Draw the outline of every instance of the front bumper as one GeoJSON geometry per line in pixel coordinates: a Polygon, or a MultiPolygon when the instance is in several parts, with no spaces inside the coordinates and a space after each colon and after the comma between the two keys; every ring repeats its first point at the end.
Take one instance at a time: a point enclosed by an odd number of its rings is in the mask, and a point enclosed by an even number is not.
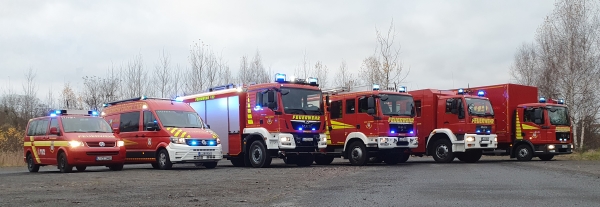
{"type": "Polygon", "coordinates": [[[126,155],[125,147],[68,147],[64,149],[67,156],[68,163],[75,166],[79,165],[86,166],[104,166],[118,164],[124,164],[126,155]]]}
{"type": "Polygon", "coordinates": [[[416,137],[369,137],[368,140],[367,147],[376,147],[380,149],[391,149],[408,148],[412,149],[418,147],[418,138],[416,137]]]}
{"type": "Polygon", "coordinates": [[[493,149],[497,148],[498,143],[497,142],[497,135],[495,134],[485,135],[469,134],[465,134],[464,136],[464,140],[461,140],[453,142],[453,149],[454,151],[463,152],[467,150],[476,149],[493,149]]]}
{"type": "Polygon", "coordinates": [[[216,146],[191,146],[182,144],[178,144],[170,143],[166,148],[169,154],[170,161],[174,163],[193,162],[216,162],[220,161],[223,157],[222,151],[222,147],[220,144],[216,146]]]}
{"type": "Polygon", "coordinates": [[[277,137],[277,145],[280,150],[285,150],[308,151],[320,151],[316,149],[325,149],[327,146],[327,138],[325,134],[319,134],[318,139],[311,137],[301,137],[297,135],[295,137],[293,134],[285,133],[281,133],[274,136],[277,137]]]}
{"type": "Polygon", "coordinates": [[[553,155],[568,154],[572,154],[573,150],[572,150],[573,145],[571,144],[547,144],[543,145],[535,145],[536,149],[534,153],[534,155],[553,155]]]}

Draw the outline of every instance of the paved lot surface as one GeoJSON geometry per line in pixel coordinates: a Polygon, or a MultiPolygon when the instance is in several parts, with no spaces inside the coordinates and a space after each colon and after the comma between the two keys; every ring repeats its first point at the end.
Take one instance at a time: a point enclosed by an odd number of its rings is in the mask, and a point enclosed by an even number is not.
{"type": "Polygon", "coordinates": [[[435,164],[430,157],[422,158],[411,158],[407,163],[391,166],[382,164],[360,167],[350,166],[346,160],[336,159],[332,165],[324,166],[299,167],[284,164],[280,161],[274,161],[274,166],[266,169],[234,168],[225,160],[215,169],[196,168],[192,165],[175,165],[175,170],[163,171],[151,169],[150,165],[128,165],[124,171],[114,173],[103,167],[93,167],[82,173],[61,174],[53,167],[44,167],[37,173],[28,173],[24,167],[14,168],[0,168],[0,206],[202,206],[600,206],[600,162],[588,161],[568,161],[556,160],[547,162],[541,161],[521,162],[511,161],[504,157],[486,157],[479,163],[469,164],[458,162],[447,164],[435,164]]]}

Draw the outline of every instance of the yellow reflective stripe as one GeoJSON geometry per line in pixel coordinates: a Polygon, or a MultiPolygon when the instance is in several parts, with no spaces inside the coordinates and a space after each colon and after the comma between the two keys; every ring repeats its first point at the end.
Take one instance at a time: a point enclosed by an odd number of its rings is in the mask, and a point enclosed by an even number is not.
{"type": "Polygon", "coordinates": [[[187,133],[188,132],[183,132],[180,137],[183,138],[184,138],[187,133]]]}
{"type": "Polygon", "coordinates": [[[170,131],[172,129],[169,127],[165,129],[168,131],[170,131]]]}
{"type": "Polygon", "coordinates": [[[37,152],[34,141],[34,137],[32,136],[30,136],[31,146],[32,151],[35,159],[37,163],[41,163],[41,161],[37,153],[37,152]]]}
{"type": "Polygon", "coordinates": [[[27,147],[28,147],[32,146],[32,142],[24,142],[24,146],[27,147]]]}
{"type": "Polygon", "coordinates": [[[522,124],[522,129],[529,130],[535,130],[539,129],[538,127],[525,124],[522,124]]]}
{"type": "Polygon", "coordinates": [[[178,129],[176,128],[174,128],[169,132],[173,133],[178,129]]]}
{"type": "Polygon", "coordinates": [[[54,146],[58,147],[65,146],[69,146],[69,142],[67,141],[36,141],[34,142],[35,146],[37,146],[48,147],[52,145],[53,142],[54,144],[54,146]]]}
{"type": "Polygon", "coordinates": [[[180,129],[173,135],[176,137],[183,131],[180,129]]]}
{"type": "Polygon", "coordinates": [[[191,136],[189,135],[187,135],[187,138],[191,138],[191,136]]]}
{"type": "Polygon", "coordinates": [[[523,139],[522,132],[522,127],[520,121],[520,119],[519,114],[517,109],[516,116],[516,130],[515,128],[516,132],[515,131],[516,135],[516,139],[523,139]]]}

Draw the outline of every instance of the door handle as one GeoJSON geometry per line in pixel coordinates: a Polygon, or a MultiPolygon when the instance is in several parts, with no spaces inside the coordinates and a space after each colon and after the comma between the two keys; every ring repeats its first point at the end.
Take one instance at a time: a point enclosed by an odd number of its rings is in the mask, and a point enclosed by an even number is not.
{"type": "Polygon", "coordinates": [[[358,123],[356,126],[357,129],[360,129],[360,125],[358,123]]]}
{"type": "Polygon", "coordinates": [[[547,126],[541,126],[542,129],[549,129],[551,127],[547,126]]]}
{"type": "Polygon", "coordinates": [[[445,122],[443,123],[445,124],[449,124],[449,122],[447,121],[445,122]]]}

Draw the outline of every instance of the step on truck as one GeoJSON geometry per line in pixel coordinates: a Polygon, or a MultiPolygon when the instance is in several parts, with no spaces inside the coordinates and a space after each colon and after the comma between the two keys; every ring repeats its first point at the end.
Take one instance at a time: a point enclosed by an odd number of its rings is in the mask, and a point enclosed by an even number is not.
{"type": "Polygon", "coordinates": [[[269,167],[273,158],[282,158],[286,163],[301,166],[310,166],[314,161],[314,154],[318,154],[320,149],[325,148],[327,142],[324,130],[324,116],[322,94],[316,78],[300,79],[291,78],[287,80],[286,75],[277,73],[275,77],[275,82],[269,83],[242,85],[236,85],[232,84],[210,88],[207,92],[198,94],[179,97],[177,99],[189,104],[211,127],[222,138],[223,152],[224,156],[235,166],[269,167]]]}
{"type": "Polygon", "coordinates": [[[413,96],[416,111],[415,118],[417,127],[416,131],[419,138],[419,145],[416,149],[412,150],[412,154],[418,156],[428,155],[433,157],[436,162],[441,163],[448,163],[457,158],[461,161],[470,163],[478,161],[482,156],[483,150],[491,150],[497,148],[497,137],[494,130],[494,111],[489,99],[485,97],[485,91],[477,91],[475,95],[462,89],[456,91],[431,89],[423,89],[408,92],[413,96]]]}
{"type": "Polygon", "coordinates": [[[326,122],[327,148],[322,150],[327,154],[315,156],[316,164],[329,164],[337,157],[342,157],[349,160],[352,165],[364,165],[373,160],[383,161],[388,164],[395,164],[405,162],[410,158],[410,149],[416,148],[418,144],[414,122],[414,102],[412,96],[406,92],[406,87],[402,86],[397,90],[390,88],[381,88],[378,84],[366,86],[349,88],[345,87],[323,90],[327,98],[326,122]]]}
{"type": "Polygon", "coordinates": [[[568,108],[565,104],[563,99],[547,99],[544,97],[538,97],[538,91],[537,87],[514,84],[501,84],[499,85],[484,86],[471,88],[470,90],[485,90],[487,96],[490,100],[496,115],[495,127],[498,138],[498,149],[491,151],[484,151],[484,154],[497,155],[507,155],[520,161],[528,161],[535,157],[545,161],[550,160],[556,155],[572,153],[573,144],[571,139],[572,135],[568,108]]]}

